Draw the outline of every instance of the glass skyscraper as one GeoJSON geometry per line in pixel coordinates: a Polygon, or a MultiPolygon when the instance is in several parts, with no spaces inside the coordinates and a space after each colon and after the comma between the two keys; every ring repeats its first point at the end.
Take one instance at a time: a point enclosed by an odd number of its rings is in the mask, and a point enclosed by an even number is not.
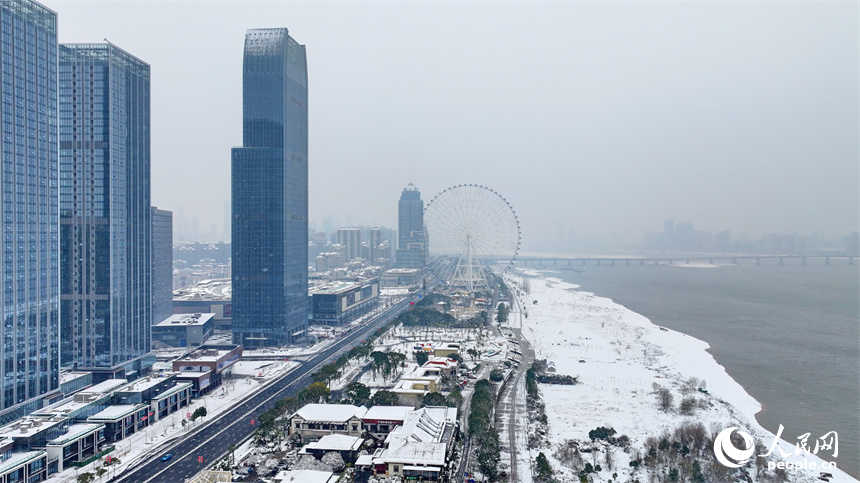
{"type": "Polygon", "coordinates": [[[59,389],[59,323],[60,293],[59,282],[57,108],[57,19],[54,12],[34,2],[26,0],[0,0],[0,118],[2,169],[0,176],[3,232],[0,243],[3,255],[0,300],[3,310],[3,323],[0,329],[3,345],[0,354],[0,423],[41,407],[42,397],[59,389]]]}
{"type": "Polygon", "coordinates": [[[100,44],[62,44],[59,49],[60,174],[61,270],[62,308],[62,362],[64,367],[94,370],[95,379],[129,376],[151,365],[150,340],[152,317],[150,167],[150,66],[110,43],[100,44]]]}
{"type": "Polygon", "coordinates": [[[307,268],[308,250],[308,118],[307,73],[305,48],[290,37],[286,28],[248,30],[245,38],[243,68],[243,145],[232,150],[232,324],[235,341],[250,345],[278,345],[292,343],[307,327],[308,313],[307,268]]]}
{"type": "Polygon", "coordinates": [[[410,183],[402,192],[398,205],[398,249],[396,253],[396,267],[401,268],[416,268],[421,269],[425,267],[428,254],[428,239],[423,219],[424,204],[419,189],[410,183]]]}

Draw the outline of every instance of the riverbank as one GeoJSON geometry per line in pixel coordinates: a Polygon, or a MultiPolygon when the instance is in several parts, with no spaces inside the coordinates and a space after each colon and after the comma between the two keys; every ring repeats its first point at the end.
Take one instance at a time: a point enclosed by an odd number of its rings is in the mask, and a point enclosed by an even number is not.
{"type": "MultiPolygon", "coordinates": [[[[648,481],[652,470],[644,467],[632,468],[629,463],[641,457],[648,438],[672,432],[684,423],[702,423],[712,438],[720,431],[733,426],[752,435],[753,440],[769,449],[776,437],[756,422],[755,415],[762,407],[707,352],[708,344],[696,338],[652,324],[648,319],[606,299],[577,289],[576,285],[528,271],[508,277],[508,284],[523,293],[519,300],[529,316],[511,318],[522,323],[523,335],[531,341],[537,356],[553,362],[558,373],[579,377],[580,384],[573,386],[540,385],[549,427],[545,446],[532,450],[532,460],[542,451],[564,481],[577,480],[582,460],[570,461],[560,449],[574,442],[591,443],[588,432],[602,426],[612,428],[620,435],[627,435],[630,441],[629,450],[605,444],[595,453],[589,453],[588,462],[594,466],[601,460],[603,471],[591,474],[595,481],[648,481]],[[662,388],[672,395],[673,402],[664,410],[658,406],[658,393],[662,388]],[[692,414],[681,414],[680,403],[684,398],[694,401],[692,414]],[[522,276],[528,277],[528,288],[522,286],[522,276]],[[708,393],[698,391],[699,386],[708,393]]],[[[834,474],[830,481],[851,482],[858,481],[838,469],[820,469],[825,461],[815,455],[792,454],[784,460],[807,469],[788,470],[789,481],[816,481],[821,471],[834,474]]],[[[795,445],[783,440],[774,452],[794,453],[795,445]]],[[[764,481],[769,473],[763,472],[760,479],[753,468],[752,481],[764,481]]],[[[819,451],[819,455],[838,461],[830,452],[819,451]]],[[[809,436],[810,450],[820,435],[809,436]]],[[[719,465],[711,451],[709,465],[719,465]]]]}

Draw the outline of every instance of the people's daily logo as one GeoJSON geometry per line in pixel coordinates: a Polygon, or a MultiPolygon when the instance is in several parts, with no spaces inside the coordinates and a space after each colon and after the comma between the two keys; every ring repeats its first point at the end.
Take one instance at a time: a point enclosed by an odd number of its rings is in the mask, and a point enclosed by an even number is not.
{"type": "Polygon", "coordinates": [[[714,452],[718,461],[725,466],[732,468],[738,468],[744,465],[754,453],[754,444],[751,436],[747,433],[743,431],[737,431],[738,435],[742,438],[746,448],[741,449],[734,446],[734,444],[731,440],[731,435],[738,427],[729,427],[720,432],[714,440],[714,452]]]}

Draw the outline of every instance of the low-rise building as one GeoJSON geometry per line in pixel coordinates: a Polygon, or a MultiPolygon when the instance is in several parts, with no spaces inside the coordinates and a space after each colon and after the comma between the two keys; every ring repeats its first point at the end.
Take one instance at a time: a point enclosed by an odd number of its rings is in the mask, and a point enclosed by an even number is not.
{"type": "Polygon", "coordinates": [[[410,287],[419,285],[422,281],[423,271],[422,269],[414,268],[395,268],[393,269],[385,270],[382,275],[380,283],[382,287],[410,287]]]}
{"type": "Polygon", "coordinates": [[[359,282],[335,281],[325,283],[309,288],[309,294],[311,310],[311,323],[326,325],[345,325],[379,305],[379,279],[373,279],[359,282]]]}
{"type": "Polygon", "coordinates": [[[177,372],[176,376],[177,380],[192,383],[192,397],[197,397],[208,392],[220,384],[224,375],[230,372],[233,365],[240,360],[242,356],[243,346],[227,344],[221,345],[210,344],[202,346],[183,357],[172,362],[173,371],[177,372]]]}
{"type": "Polygon", "coordinates": [[[74,371],[64,371],[60,373],[60,386],[63,397],[67,397],[92,385],[93,383],[92,373],[88,372],[74,371]]]}
{"type": "Polygon", "coordinates": [[[275,483],[333,483],[340,477],[329,471],[305,470],[286,470],[278,473],[272,480],[275,483]]]}
{"type": "Polygon", "coordinates": [[[373,468],[376,475],[395,476],[410,480],[443,481],[447,478],[446,469],[452,454],[457,423],[457,408],[426,407],[414,411],[408,415],[404,423],[389,434],[385,441],[385,447],[375,451],[373,458],[373,468]]]}
{"type": "Polygon", "coordinates": [[[98,413],[88,418],[88,422],[102,424],[105,426],[104,434],[106,441],[113,442],[121,440],[148,426],[150,414],[150,407],[146,404],[132,404],[128,405],[113,405],[98,413]]]}
{"type": "Polygon", "coordinates": [[[368,410],[363,406],[359,406],[336,404],[307,404],[290,416],[290,435],[296,434],[300,436],[303,443],[307,443],[318,440],[324,436],[331,434],[341,434],[349,436],[358,437],[362,435],[362,417],[368,410]]]}
{"type": "Polygon", "coordinates": [[[396,427],[402,425],[408,414],[415,410],[413,406],[378,406],[370,407],[362,418],[363,430],[370,436],[378,440],[383,440],[396,427]]]}
{"type": "Polygon", "coordinates": [[[460,349],[460,344],[452,342],[445,342],[433,347],[433,352],[435,357],[448,357],[454,354],[459,355],[460,349]]]}
{"type": "Polygon", "coordinates": [[[309,454],[320,460],[325,453],[334,452],[339,453],[344,462],[352,464],[356,461],[357,454],[364,442],[363,438],[341,434],[329,434],[321,437],[318,441],[310,442],[303,447],[299,454],[309,454]]]}
{"type": "Polygon", "coordinates": [[[83,423],[85,424],[74,424],[68,427],[66,433],[59,437],[48,442],[45,447],[48,457],[51,472],[62,471],[75,463],[82,462],[91,457],[95,456],[100,452],[105,441],[105,424],[83,423]]]}
{"type": "Polygon", "coordinates": [[[38,482],[47,479],[47,453],[44,449],[18,453],[4,452],[0,458],[0,482],[6,483],[17,482],[38,482]]]}
{"type": "Polygon", "coordinates": [[[189,314],[175,314],[152,326],[151,332],[153,341],[157,341],[172,347],[198,347],[204,344],[214,332],[214,313],[191,313],[189,314]]]}

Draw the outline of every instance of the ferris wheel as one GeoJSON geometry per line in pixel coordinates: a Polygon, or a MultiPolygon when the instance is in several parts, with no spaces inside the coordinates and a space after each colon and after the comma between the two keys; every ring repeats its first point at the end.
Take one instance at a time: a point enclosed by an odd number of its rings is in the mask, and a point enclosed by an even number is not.
{"type": "Polygon", "coordinates": [[[500,274],[509,269],[515,261],[520,246],[521,234],[518,218],[514,210],[505,198],[495,191],[487,187],[473,184],[462,184],[445,189],[430,201],[424,211],[424,224],[428,234],[429,250],[432,255],[450,257],[455,263],[451,281],[453,285],[462,287],[471,292],[488,286],[485,267],[490,266],[500,274]]]}

